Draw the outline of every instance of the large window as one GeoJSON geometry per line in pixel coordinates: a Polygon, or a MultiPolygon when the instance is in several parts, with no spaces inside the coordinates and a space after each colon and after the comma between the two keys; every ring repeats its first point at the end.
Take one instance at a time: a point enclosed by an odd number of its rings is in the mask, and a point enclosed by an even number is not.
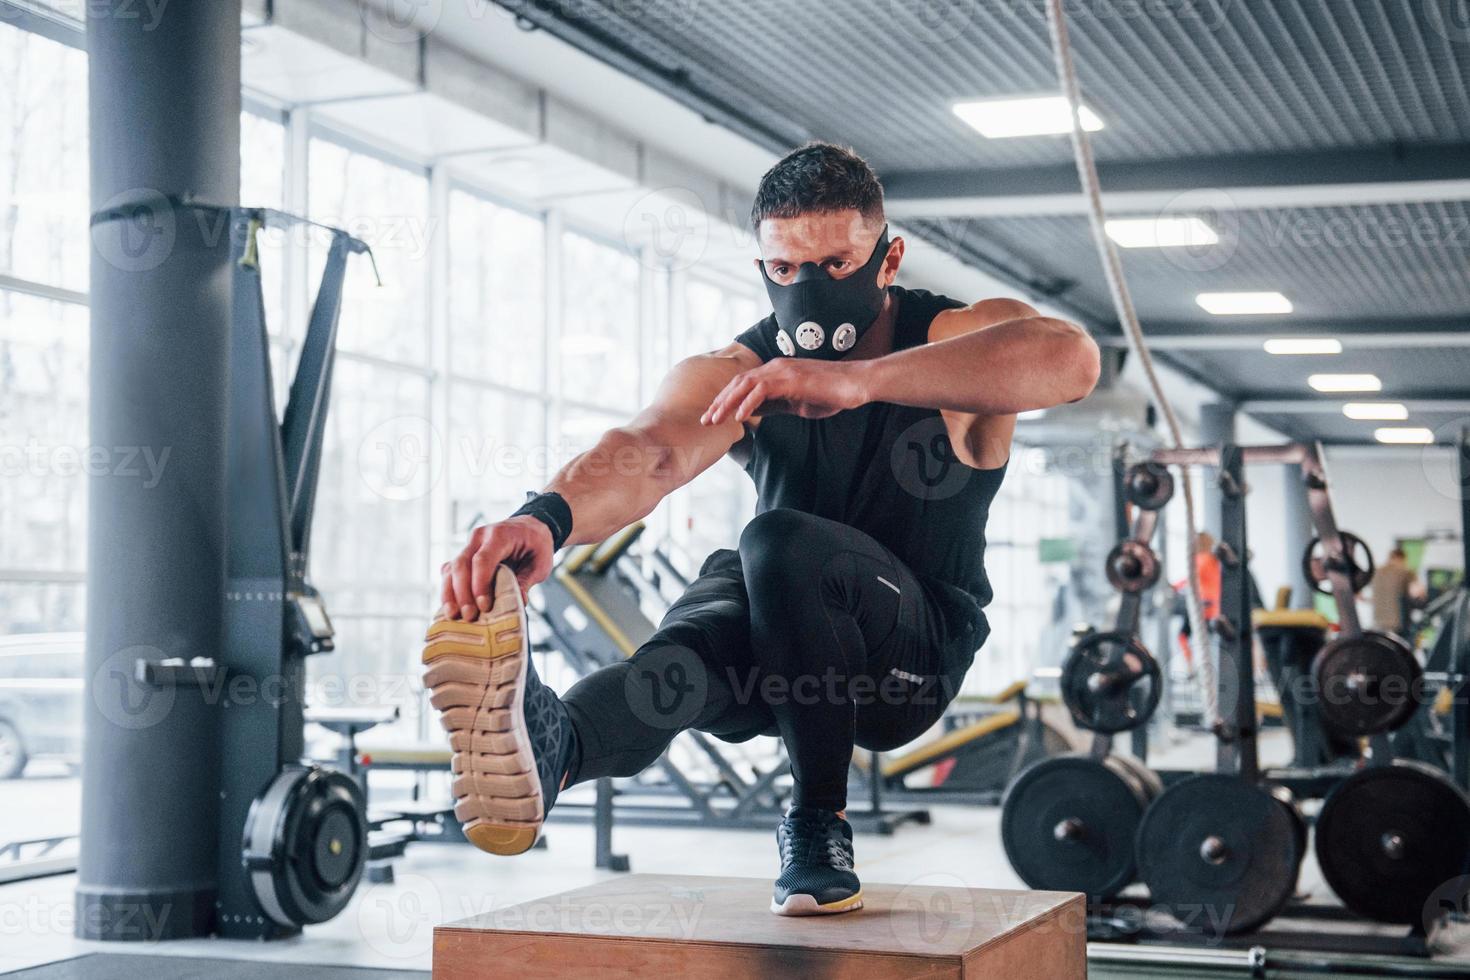
{"type": "Polygon", "coordinates": [[[639,393],[639,329],[640,265],[635,255],[576,233],[567,233],[563,242],[563,273],[564,317],[559,344],[563,397],[582,404],[630,412],[637,408],[639,393]]]}
{"type": "MultiPolygon", "coordinates": [[[[307,180],[310,216],[318,222],[348,231],[372,247],[381,286],[366,258],[350,258],[338,331],[339,352],[325,442],[312,546],[313,580],[327,598],[338,630],[337,653],[311,661],[312,687],[318,702],[343,707],[398,706],[402,719],[390,734],[415,738],[421,730],[419,694],[403,680],[413,676],[425,618],[432,607],[430,511],[443,463],[432,423],[429,360],[429,248],[428,181],[425,175],[320,137],[311,139],[307,180]]],[[[329,238],[311,235],[308,284],[319,283],[329,238]]]]}
{"type": "Polygon", "coordinates": [[[85,54],[59,43],[0,24],[0,274],[83,292],[88,287],[88,230],[87,70],[85,54]]]}
{"type": "MultiPolygon", "coordinates": [[[[308,171],[310,217],[326,225],[343,229],[371,245],[382,282],[380,286],[366,270],[350,276],[344,293],[339,348],[402,364],[426,365],[429,359],[427,295],[431,225],[428,214],[428,177],[324,139],[311,140],[308,171]]],[[[312,238],[311,282],[318,282],[326,251],[327,239],[319,235],[312,238]]]]}
{"type": "Polygon", "coordinates": [[[546,258],[545,223],[539,216],[502,206],[462,190],[452,192],[450,207],[450,368],[455,375],[539,393],[544,390],[546,347],[546,258]]]}
{"type": "Polygon", "coordinates": [[[449,283],[446,363],[449,383],[446,440],[449,491],[448,526],[443,528],[446,552],[475,524],[503,516],[518,507],[526,491],[543,487],[559,463],[548,446],[546,424],[550,401],[547,389],[547,238],[545,221],[540,215],[501,205],[467,189],[451,191],[449,213],[449,283]]]}
{"type": "Polygon", "coordinates": [[[0,289],[0,633],[30,633],[81,630],[83,623],[83,576],[87,522],[86,500],[88,336],[86,308],[0,289]]]}
{"type": "MultiPolygon", "coordinates": [[[[74,767],[80,755],[87,521],[88,437],[88,232],[87,65],[83,52],[0,23],[0,805],[0,845],[76,834],[80,788],[74,767]]],[[[0,852],[0,874],[25,873],[46,843],[0,852]]],[[[50,853],[64,860],[71,852],[64,846],[50,853]]]]}

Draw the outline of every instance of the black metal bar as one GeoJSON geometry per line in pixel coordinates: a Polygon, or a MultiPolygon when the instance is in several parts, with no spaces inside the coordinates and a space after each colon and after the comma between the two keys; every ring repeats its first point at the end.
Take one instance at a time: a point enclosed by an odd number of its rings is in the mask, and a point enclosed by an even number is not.
{"type": "Polygon", "coordinates": [[[1219,664],[1216,677],[1220,723],[1217,759],[1219,772],[1237,773],[1245,780],[1255,782],[1258,772],[1252,631],[1252,608],[1247,561],[1246,497],[1244,475],[1244,455],[1238,446],[1226,445],[1220,449],[1221,525],[1221,593],[1218,635],[1219,664]]]}
{"type": "MultiPolygon", "coordinates": [[[[1457,446],[1461,518],[1462,566],[1466,575],[1470,577],[1470,427],[1464,427],[1461,431],[1457,446]]],[[[1470,578],[1462,582],[1462,587],[1470,588],[1470,578]]]]}
{"type": "Polygon", "coordinates": [[[601,777],[596,780],[594,811],[595,839],[595,866],[602,869],[624,872],[630,870],[630,863],[627,856],[614,853],[612,843],[612,836],[614,821],[614,803],[615,791],[613,781],[610,777],[601,777]]]}
{"type": "Polygon", "coordinates": [[[1310,449],[1300,464],[1307,493],[1308,504],[1316,532],[1326,556],[1324,563],[1337,607],[1340,636],[1359,636],[1362,631],[1356,607],[1356,592],[1346,571],[1348,555],[1332,508],[1329,484],[1324,466],[1321,446],[1310,449]]]}
{"type": "MultiPolygon", "coordinates": [[[[1244,462],[1248,464],[1300,464],[1305,462],[1310,455],[1310,448],[1301,442],[1281,445],[1235,447],[1242,455],[1244,462]]],[[[1153,461],[1169,465],[1205,466],[1216,467],[1220,466],[1221,450],[1217,447],[1158,449],[1151,452],[1150,457],[1153,461]]]]}
{"type": "Polygon", "coordinates": [[[347,257],[351,249],[351,238],[339,232],[333,237],[280,428],[290,515],[290,538],[293,555],[303,572],[307,555],[335,360],[337,328],[339,324],[347,257]]]}

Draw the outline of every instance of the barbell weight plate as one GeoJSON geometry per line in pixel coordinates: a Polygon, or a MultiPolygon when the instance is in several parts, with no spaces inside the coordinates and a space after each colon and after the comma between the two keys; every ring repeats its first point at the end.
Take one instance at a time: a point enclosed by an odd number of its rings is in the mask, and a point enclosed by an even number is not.
{"type": "Polygon", "coordinates": [[[1001,840],[1011,866],[1029,887],[1044,890],[1079,891],[1097,899],[1114,896],[1135,880],[1134,837],[1148,800],[1135,773],[1115,758],[1098,759],[1085,755],[1064,755],[1041,760],[1020,773],[1007,789],[1002,802],[1001,840]]]}
{"type": "Polygon", "coordinates": [[[1129,468],[1124,481],[1125,496],[1134,505],[1144,510],[1155,511],[1163,508],[1172,498],[1174,491],[1173,477],[1164,465],[1149,461],[1136,464],[1129,468]]]}
{"type": "Polygon", "coordinates": [[[1106,559],[1105,574],[1110,584],[1121,592],[1136,593],[1146,591],[1158,582],[1161,570],[1157,556],[1147,544],[1131,538],[1119,542],[1110,552],[1106,559]]]}
{"type": "Polygon", "coordinates": [[[1113,755],[1109,758],[1131,769],[1137,777],[1143,789],[1147,799],[1150,803],[1162,793],[1163,789],[1162,781],[1158,775],[1143,762],[1135,757],[1127,755],[1113,755]]]}
{"type": "Polygon", "coordinates": [[[1470,799],[1439,770],[1419,762],[1398,759],[1391,764],[1368,767],[1344,779],[1326,797],[1316,822],[1316,855],[1326,881],[1350,911],[1366,918],[1394,924],[1417,925],[1438,919],[1445,910],[1427,907],[1440,886],[1470,872],[1470,799]]]}
{"type": "Polygon", "coordinates": [[[1252,930],[1270,920],[1293,895],[1304,851],[1303,839],[1288,806],[1267,790],[1229,775],[1203,774],[1187,778],[1167,788],[1148,809],[1139,825],[1135,848],[1140,878],[1149,886],[1154,908],[1170,915],[1188,929],[1215,936],[1252,930]]]}
{"type": "Polygon", "coordinates": [[[1424,697],[1423,673],[1416,657],[1405,642],[1391,635],[1374,631],[1367,631],[1358,636],[1341,636],[1327,643],[1314,658],[1312,667],[1322,723],[1333,732],[1350,738],[1385,733],[1401,727],[1413,717],[1424,697]]]}
{"type": "Polygon", "coordinates": [[[1300,852],[1299,863],[1304,859],[1307,852],[1309,834],[1307,821],[1298,804],[1294,793],[1287,787],[1279,785],[1269,785],[1265,787],[1270,794],[1283,804],[1292,818],[1300,852]]]}
{"type": "MultiPolygon", "coordinates": [[[[1354,593],[1360,592],[1370,584],[1376,567],[1371,550],[1363,540],[1351,532],[1338,531],[1344,547],[1345,566],[1342,570],[1347,573],[1354,593]]],[[[1305,549],[1301,561],[1303,575],[1316,591],[1327,596],[1333,595],[1329,573],[1331,569],[1325,555],[1319,554],[1322,548],[1321,538],[1314,537],[1305,549]]]]}
{"type": "Polygon", "coordinates": [[[1127,633],[1110,631],[1087,634],[1074,644],[1063,663],[1060,679],[1061,695],[1075,723],[1080,727],[1100,733],[1113,734],[1134,729],[1146,723],[1157,707],[1162,691],[1162,677],[1158,663],[1136,637],[1127,633]]]}
{"type": "Polygon", "coordinates": [[[269,919],[284,927],[295,927],[327,921],[347,906],[361,876],[369,847],[365,800],[358,782],[344,773],[319,767],[291,767],[282,771],[253,803],[246,820],[244,860],[255,898],[269,919]]]}

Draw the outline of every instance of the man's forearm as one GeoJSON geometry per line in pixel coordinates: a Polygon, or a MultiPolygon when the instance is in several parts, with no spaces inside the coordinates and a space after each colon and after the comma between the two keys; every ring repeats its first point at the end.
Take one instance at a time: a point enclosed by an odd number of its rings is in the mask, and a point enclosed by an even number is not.
{"type": "Polygon", "coordinates": [[[605,433],[596,446],[572,460],[551,482],[547,492],[556,492],[566,500],[573,514],[573,529],[566,545],[600,542],[622,528],[649,515],[664,497],[692,479],[719,458],[701,458],[714,452],[704,447],[677,447],[658,444],[647,436],[626,428],[617,428],[605,433]]]}
{"type": "Polygon", "coordinates": [[[1098,347],[1079,327],[1053,318],[1035,317],[1008,321],[983,329],[852,365],[863,374],[869,400],[972,414],[1007,415],[1078,401],[1095,387],[1099,369],[1098,347]]]}

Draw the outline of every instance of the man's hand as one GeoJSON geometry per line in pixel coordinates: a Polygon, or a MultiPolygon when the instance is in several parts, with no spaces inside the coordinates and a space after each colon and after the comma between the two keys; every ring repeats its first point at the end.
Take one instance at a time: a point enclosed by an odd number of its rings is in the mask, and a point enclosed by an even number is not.
{"type": "Polygon", "coordinates": [[[743,423],[755,416],[785,413],[811,419],[827,418],[844,410],[860,407],[870,401],[864,361],[834,362],[782,358],[741,373],[731,380],[715,398],[701,418],[703,425],[716,425],[732,420],[743,423]]]}
{"type": "Polygon", "coordinates": [[[523,594],[547,577],[552,567],[554,554],[552,533],[543,522],[531,516],[521,516],[477,528],[472,532],[469,543],[459,556],[441,566],[443,581],[441,614],[448,618],[474,622],[481,612],[488,612],[491,605],[490,595],[496,571],[501,564],[509,565],[516,575],[523,594]]]}

